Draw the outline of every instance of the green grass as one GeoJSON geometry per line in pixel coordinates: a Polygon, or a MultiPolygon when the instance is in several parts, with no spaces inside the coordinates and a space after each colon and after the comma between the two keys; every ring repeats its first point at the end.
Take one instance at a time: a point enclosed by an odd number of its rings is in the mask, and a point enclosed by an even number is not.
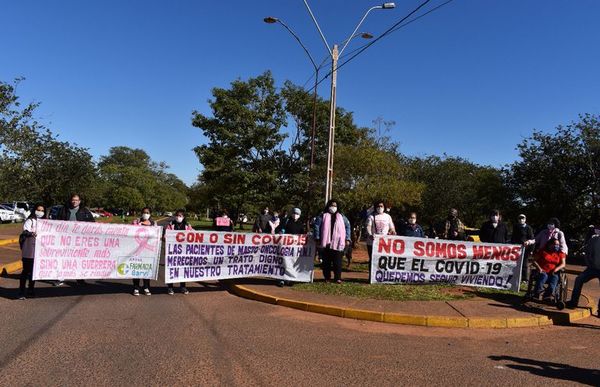
{"type": "Polygon", "coordinates": [[[447,301],[473,298],[475,294],[458,292],[456,288],[448,285],[370,285],[365,283],[355,282],[345,282],[338,284],[319,282],[296,284],[291,289],[329,295],[348,296],[363,299],[369,299],[399,301],[447,301]]]}

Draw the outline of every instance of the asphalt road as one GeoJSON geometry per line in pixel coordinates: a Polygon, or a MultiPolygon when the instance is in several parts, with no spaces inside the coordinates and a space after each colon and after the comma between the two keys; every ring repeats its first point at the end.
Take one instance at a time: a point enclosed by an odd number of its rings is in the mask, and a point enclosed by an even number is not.
{"type": "Polygon", "coordinates": [[[569,382],[600,386],[600,319],[592,317],[573,327],[557,327],[505,330],[472,330],[412,327],[350,320],[309,313],[238,298],[222,289],[219,284],[192,284],[189,295],[167,295],[163,287],[155,288],[152,296],[131,297],[129,282],[96,281],[82,287],[75,284],[58,288],[41,283],[36,298],[20,301],[13,299],[18,282],[15,276],[0,279],[0,379],[3,385],[173,385],[375,385],[560,385],[569,382]]]}

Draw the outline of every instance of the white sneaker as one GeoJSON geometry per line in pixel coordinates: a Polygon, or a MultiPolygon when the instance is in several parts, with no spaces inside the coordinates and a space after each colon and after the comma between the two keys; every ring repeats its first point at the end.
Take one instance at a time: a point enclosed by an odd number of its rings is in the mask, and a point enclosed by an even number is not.
{"type": "Polygon", "coordinates": [[[181,292],[185,295],[189,294],[189,292],[187,288],[186,287],[182,287],[181,290],[181,292]]]}
{"type": "Polygon", "coordinates": [[[150,296],[151,294],[150,290],[147,288],[145,288],[144,291],[144,293],[146,296],[150,296]]]}
{"type": "Polygon", "coordinates": [[[168,288],[168,294],[170,295],[174,295],[174,291],[173,288],[168,288]]]}
{"type": "Polygon", "coordinates": [[[133,294],[135,296],[139,296],[140,294],[139,290],[138,289],[134,289],[133,294]]]}

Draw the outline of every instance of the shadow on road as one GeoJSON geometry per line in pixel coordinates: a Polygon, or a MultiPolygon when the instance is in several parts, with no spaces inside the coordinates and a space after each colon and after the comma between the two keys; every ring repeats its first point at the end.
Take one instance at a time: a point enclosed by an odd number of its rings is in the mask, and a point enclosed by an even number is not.
{"type": "Polygon", "coordinates": [[[600,379],[600,370],[589,369],[570,366],[566,364],[549,362],[531,359],[509,356],[493,356],[489,356],[490,360],[511,362],[517,364],[505,364],[506,367],[516,370],[528,372],[534,375],[555,379],[576,382],[593,386],[597,386],[600,379]]]}
{"type": "MultiPolygon", "coordinates": [[[[133,287],[130,281],[125,280],[123,281],[89,280],[84,283],[79,283],[76,281],[65,281],[63,286],[38,286],[41,284],[52,285],[52,281],[36,281],[35,294],[35,298],[46,298],[85,295],[116,294],[122,293],[131,294],[133,287]]],[[[13,286],[8,287],[0,286],[0,297],[7,299],[16,299],[18,294],[19,278],[19,274],[10,274],[1,276],[6,284],[6,279],[14,281],[7,282],[13,286]]],[[[225,291],[224,287],[219,282],[214,283],[199,283],[200,286],[188,286],[189,293],[196,293],[220,291],[225,291]]],[[[152,280],[150,288],[153,294],[167,294],[167,287],[164,283],[158,286],[154,285],[152,280]]],[[[175,291],[178,292],[179,284],[174,284],[175,291]]]]}

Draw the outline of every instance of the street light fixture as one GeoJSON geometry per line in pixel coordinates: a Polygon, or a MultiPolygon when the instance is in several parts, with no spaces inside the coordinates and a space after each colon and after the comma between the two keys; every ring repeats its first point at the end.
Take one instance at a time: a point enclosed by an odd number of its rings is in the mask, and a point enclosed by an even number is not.
{"type": "Polygon", "coordinates": [[[332,195],[333,177],[333,166],[335,138],[335,121],[336,99],[337,77],[337,64],[339,57],[371,11],[377,9],[395,9],[395,3],[391,2],[387,2],[380,5],[369,8],[365,13],[343,46],[338,52],[338,45],[335,43],[331,49],[307,1],[303,1],[331,57],[332,62],[331,79],[330,110],[330,122],[328,146],[328,155],[326,183],[325,198],[325,202],[331,199],[332,195]]]}

